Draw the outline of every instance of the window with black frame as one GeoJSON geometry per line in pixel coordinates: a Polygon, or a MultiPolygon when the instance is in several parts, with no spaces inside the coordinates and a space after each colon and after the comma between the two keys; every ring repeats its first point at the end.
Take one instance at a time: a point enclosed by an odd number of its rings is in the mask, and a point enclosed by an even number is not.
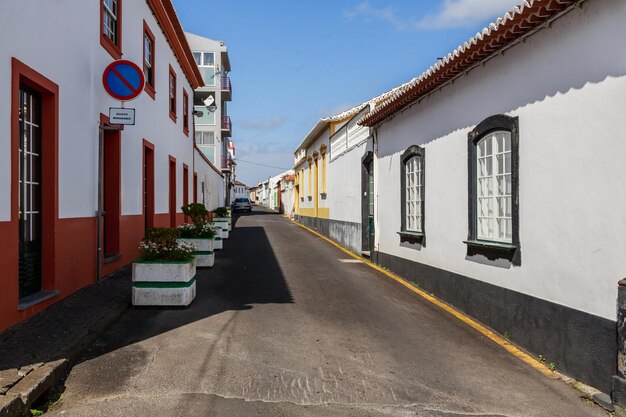
{"type": "Polygon", "coordinates": [[[410,147],[402,154],[400,163],[401,173],[401,230],[399,234],[402,242],[407,241],[411,243],[423,243],[424,235],[424,216],[425,210],[424,206],[425,186],[425,148],[416,145],[410,147]]]}
{"type": "Polygon", "coordinates": [[[481,254],[491,259],[503,258],[519,263],[519,238],[518,159],[519,143],[518,118],[505,115],[495,115],[486,119],[476,126],[468,135],[468,154],[469,226],[467,243],[469,255],[481,254]]]}

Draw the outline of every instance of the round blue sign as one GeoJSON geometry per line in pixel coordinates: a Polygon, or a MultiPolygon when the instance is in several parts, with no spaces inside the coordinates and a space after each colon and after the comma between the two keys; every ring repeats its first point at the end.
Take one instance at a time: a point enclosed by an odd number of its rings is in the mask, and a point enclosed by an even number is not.
{"type": "Polygon", "coordinates": [[[143,71],[137,65],[130,61],[126,60],[117,60],[109,65],[105,70],[103,74],[103,84],[106,91],[114,98],[124,101],[131,100],[137,97],[143,90],[145,81],[143,71]]]}

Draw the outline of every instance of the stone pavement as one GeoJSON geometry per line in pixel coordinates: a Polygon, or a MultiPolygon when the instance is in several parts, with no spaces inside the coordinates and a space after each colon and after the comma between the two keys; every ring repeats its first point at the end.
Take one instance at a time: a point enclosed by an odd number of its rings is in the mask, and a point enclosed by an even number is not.
{"type": "Polygon", "coordinates": [[[107,277],[98,283],[84,288],[67,297],[44,311],[0,333],[0,417],[20,415],[28,410],[36,400],[49,390],[62,382],[76,357],[103,331],[127,309],[130,303],[131,285],[131,268],[127,267],[107,277]]]}

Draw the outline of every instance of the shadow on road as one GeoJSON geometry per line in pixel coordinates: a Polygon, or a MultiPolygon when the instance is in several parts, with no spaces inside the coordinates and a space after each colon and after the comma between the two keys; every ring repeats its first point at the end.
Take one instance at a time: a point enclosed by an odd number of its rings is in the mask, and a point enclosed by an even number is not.
{"type": "MultiPolygon", "coordinates": [[[[132,307],[82,355],[78,362],[82,362],[118,349],[226,311],[247,310],[253,308],[254,304],[283,303],[293,303],[292,297],[265,231],[262,227],[238,227],[232,231],[229,239],[225,241],[223,250],[216,252],[216,263],[212,269],[197,269],[197,296],[191,305],[184,309],[132,307]]],[[[275,214],[256,211],[252,215],[275,214]]]]}

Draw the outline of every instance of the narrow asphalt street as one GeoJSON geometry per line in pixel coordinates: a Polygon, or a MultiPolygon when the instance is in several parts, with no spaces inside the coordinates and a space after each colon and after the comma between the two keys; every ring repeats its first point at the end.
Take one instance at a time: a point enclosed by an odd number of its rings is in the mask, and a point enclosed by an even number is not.
{"type": "Polygon", "coordinates": [[[579,393],[562,382],[550,380],[472,329],[366,265],[359,263],[323,240],[274,213],[255,207],[253,214],[240,215],[212,270],[198,270],[197,297],[189,309],[130,308],[86,353],[68,377],[63,398],[49,415],[102,417],[119,416],[229,416],[491,416],[548,417],[607,416],[599,408],[582,400],[579,393]]]}

